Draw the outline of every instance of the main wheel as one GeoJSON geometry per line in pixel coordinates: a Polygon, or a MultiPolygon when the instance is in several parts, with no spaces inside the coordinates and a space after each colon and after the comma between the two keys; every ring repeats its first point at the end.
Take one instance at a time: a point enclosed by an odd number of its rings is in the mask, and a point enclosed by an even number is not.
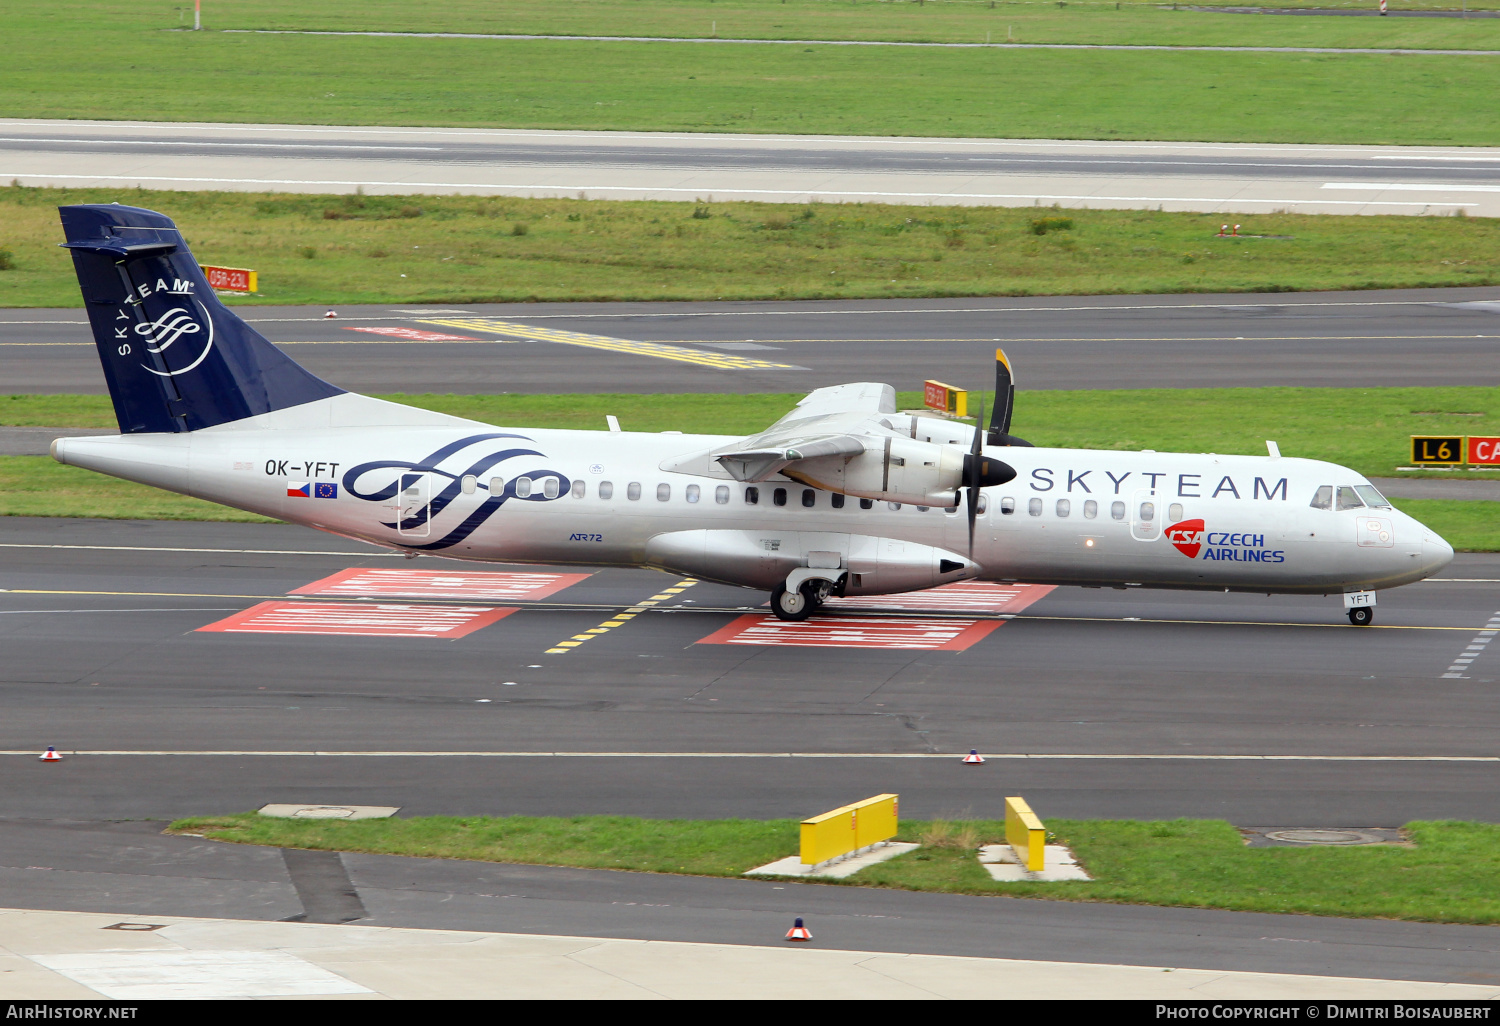
{"type": "Polygon", "coordinates": [[[1348,612],[1348,616],[1351,623],[1356,626],[1366,626],[1371,624],[1373,620],[1373,609],[1369,607],[1353,607],[1348,612]]]}
{"type": "Polygon", "coordinates": [[[813,612],[816,604],[804,590],[788,591],[782,582],[772,591],[770,603],[774,614],[781,620],[794,622],[806,620],[813,612]]]}

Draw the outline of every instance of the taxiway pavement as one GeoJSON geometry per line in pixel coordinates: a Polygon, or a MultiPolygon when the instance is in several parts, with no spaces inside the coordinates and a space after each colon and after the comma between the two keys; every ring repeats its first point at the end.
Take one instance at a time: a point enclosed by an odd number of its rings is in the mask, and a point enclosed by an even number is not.
{"type": "Polygon", "coordinates": [[[1470,147],[1403,147],[810,136],[76,121],[0,119],[0,179],[31,185],[342,193],[473,194],[630,199],[810,201],[1154,209],[1265,213],[1277,210],[1354,214],[1467,214],[1494,217],[1500,209],[1499,149],[1470,147]]]}
{"type": "MultiPolygon", "coordinates": [[[[679,579],[644,571],[599,571],[459,639],[204,632],[199,629],[350,568],[504,572],[425,557],[415,560],[290,526],[7,518],[0,533],[0,701],[0,906],[243,919],[349,919],[376,925],[758,944],[774,943],[793,914],[813,917],[820,943],[849,948],[1494,984],[1493,929],[1027,901],[351,855],[311,872],[277,851],[159,835],[163,820],[282,802],[397,805],[403,814],[620,813],[662,817],[801,817],[873,791],[900,792],[905,816],[998,816],[1005,794],[1024,794],[1044,817],[1221,817],[1244,826],[1392,827],[1414,818],[1497,818],[1497,655],[1483,654],[1455,679],[1444,672],[1494,612],[1500,557],[1463,554],[1438,580],[1383,594],[1375,628],[1348,627],[1336,600],[1055,589],[963,651],[706,644],[705,638],[758,608],[762,595],[701,583],[565,655],[546,651],[679,579]],[[40,764],[35,754],[49,743],[68,753],[61,764],[40,764]],[[983,767],[958,762],[970,747],[992,756],[983,767]]],[[[365,610],[400,599],[310,598],[297,599],[365,610]]]]}
{"type": "MultiPolygon", "coordinates": [[[[314,372],[350,390],[381,393],[798,392],[851,380],[876,380],[916,390],[927,377],[974,389],[993,387],[993,350],[1000,344],[1014,360],[1021,389],[1164,388],[1287,385],[1329,386],[1500,385],[1500,287],[1297,294],[1055,297],[736,303],[564,303],[339,307],[337,319],[326,319],[327,307],[238,306],[238,313],[314,372]],[[424,340],[413,332],[463,338],[457,342],[424,340]],[[666,343],[643,352],[637,342],[666,343]]],[[[0,392],[103,394],[105,387],[92,338],[81,309],[0,309],[0,392]]]]}

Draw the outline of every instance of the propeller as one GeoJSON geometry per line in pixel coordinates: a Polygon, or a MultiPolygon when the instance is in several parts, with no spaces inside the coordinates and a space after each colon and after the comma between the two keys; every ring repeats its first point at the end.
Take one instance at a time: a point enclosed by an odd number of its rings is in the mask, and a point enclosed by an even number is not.
{"type": "Polygon", "coordinates": [[[964,459],[963,481],[967,491],[967,509],[969,549],[968,554],[972,560],[980,491],[984,487],[994,486],[1007,483],[1017,476],[1016,470],[1008,464],[984,454],[984,405],[981,397],[971,449],[964,459]]]}
{"type": "Polygon", "coordinates": [[[996,349],[996,369],[995,402],[989,425],[987,441],[990,446],[1030,446],[1030,443],[1009,434],[1014,402],[1015,389],[1014,376],[1007,356],[1002,349],[996,349]]]}
{"type": "Polygon", "coordinates": [[[980,468],[983,446],[982,426],[984,418],[984,401],[981,397],[971,449],[965,462],[964,475],[967,485],[968,556],[972,560],[973,555],[980,482],[980,468]]]}

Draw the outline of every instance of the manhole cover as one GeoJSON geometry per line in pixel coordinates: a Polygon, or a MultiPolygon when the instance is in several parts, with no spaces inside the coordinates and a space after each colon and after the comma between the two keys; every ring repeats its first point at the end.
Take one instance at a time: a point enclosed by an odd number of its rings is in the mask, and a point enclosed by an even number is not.
{"type": "Polygon", "coordinates": [[[1303,844],[1334,845],[1355,845],[1376,843],[1381,839],[1361,832],[1311,829],[1287,830],[1270,832],[1265,835],[1268,839],[1303,844]]]}
{"type": "Polygon", "coordinates": [[[320,806],[299,809],[291,814],[291,818],[338,819],[345,819],[354,816],[356,810],[346,807],[336,807],[320,806]]]}

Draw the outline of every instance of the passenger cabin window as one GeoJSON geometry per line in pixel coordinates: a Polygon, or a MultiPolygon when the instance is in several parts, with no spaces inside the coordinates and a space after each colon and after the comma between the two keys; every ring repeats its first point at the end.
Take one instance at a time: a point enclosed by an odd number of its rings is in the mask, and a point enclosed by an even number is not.
{"type": "Polygon", "coordinates": [[[833,493],[830,497],[831,507],[839,509],[844,507],[846,499],[845,495],[841,493],[833,493]]]}
{"type": "Polygon", "coordinates": [[[787,489],[783,487],[778,487],[773,490],[773,504],[779,507],[785,507],[787,500],[787,489]]]}
{"type": "Polygon", "coordinates": [[[722,485],[716,487],[715,492],[715,500],[716,504],[727,504],[730,500],[730,490],[728,486],[722,485]]]}
{"type": "Polygon", "coordinates": [[[1083,514],[1086,519],[1096,519],[1098,512],[1098,505],[1096,500],[1085,500],[1083,507],[1083,514]]]}
{"type": "Polygon", "coordinates": [[[981,494],[979,497],[977,505],[976,515],[981,515],[986,513],[988,509],[988,496],[981,494]]]}
{"type": "Polygon", "coordinates": [[[527,477],[522,477],[515,480],[515,496],[522,498],[528,497],[531,494],[533,481],[527,477]]]}
{"type": "Polygon", "coordinates": [[[801,496],[801,502],[803,507],[811,508],[815,506],[816,500],[816,492],[812,489],[804,489],[801,496]]]}
{"type": "Polygon", "coordinates": [[[750,486],[745,489],[744,497],[746,504],[754,505],[759,503],[759,492],[758,487],[750,486]]]}
{"type": "Polygon", "coordinates": [[[898,502],[887,502],[888,508],[892,511],[898,511],[902,508],[902,504],[898,502]]]}
{"type": "Polygon", "coordinates": [[[1310,504],[1311,508],[1326,510],[1331,510],[1333,501],[1333,486],[1324,485],[1318,488],[1310,504]]]}
{"type": "Polygon", "coordinates": [[[641,495],[641,484],[638,482],[630,482],[627,486],[627,499],[631,501],[638,501],[641,495]]]}
{"type": "Polygon", "coordinates": [[[1153,521],[1155,514],[1154,502],[1141,502],[1139,509],[1139,517],[1141,521],[1146,522],[1153,521]]]}
{"type": "Polygon", "coordinates": [[[1175,522],[1183,519],[1184,514],[1184,510],[1182,505],[1178,503],[1174,503],[1168,506],[1168,517],[1175,522]]]}
{"type": "Polygon", "coordinates": [[[658,501],[665,502],[670,500],[671,494],[671,485],[666,483],[660,483],[656,489],[656,497],[658,501]]]}
{"type": "Polygon", "coordinates": [[[477,488],[477,477],[474,475],[464,475],[461,479],[461,492],[466,495],[474,494],[477,488]]]}
{"type": "Polygon", "coordinates": [[[598,496],[602,500],[607,500],[612,498],[613,494],[613,484],[609,481],[601,481],[598,486],[597,492],[598,496]]]}
{"type": "Polygon", "coordinates": [[[1015,499],[1012,497],[1003,497],[1000,501],[1000,510],[1001,514],[1006,516],[1013,515],[1015,511],[1015,499]]]}
{"type": "Polygon", "coordinates": [[[1043,509],[1043,501],[1039,498],[1031,498],[1028,503],[1028,514],[1035,517],[1041,516],[1043,509]]]}
{"type": "Polygon", "coordinates": [[[552,477],[547,477],[543,483],[543,496],[549,499],[556,498],[560,493],[560,482],[558,478],[552,477]]]}
{"type": "Polygon", "coordinates": [[[1364,507],[1364,503],[1353,486],[1339,486],[1337,490],[1336,509],[1340,511],[1364,507]]]}
{"type": "Polygon", "coordinates": [[[1114,521],[1124,521],[1126,514],[1126,504],[1122,501],[1114,501],[1111,506],[1111,516],[1114,521]]]}
{"type": "Polygon", "coordinates": [[[574,498],[584,498],[586,494],[586,482],[581,479],[573,481],[571,489],[571,493],[574,498]]]}
{"type": "Polygon", "coordinates": [[[505,481],[503,477],[495,477],[489,478],[488,489],[492,495],[499,495],[503,493],[505,485],[505,481]]]}
{"type": "Polygon", "coordinates": [[[944,507],[944,512],[951,515],[957,513],[958,509],[958,505],[953,505],[944,507]]]}
{"type": "Polygon", "coordinates": [[[1070,500],[1064,499],[1060,499],[1056,501],[1055,510],[1056,516],[1060,518],[1066,518],[1070,516],[1071,508],[1070,500]]]}
{"type": "Polygon", "coordinates": [[[930,506],[919,505],[915,507],[918,512],[926,512],[930,510],[930,506]]]}
{"type": "Polygon", "coordinates": [[[700,501],[701,491],[700,486],[696,484],[688,485],[685,491],[685,498],[688,503],[696,503],[700,501]]]}
{"type": "Polygon", "coordinates": [[[861,498],[859,501],[859,507],[863,510],[869,510],[873,508],[874,500],[866,498],[861,498]]]}
{"type": "Polygon", "coordinates": [[[1355,487],[1355,491],[1364,501],[1367,506],[1378,508],[1391,508],[1390,502],[1372,486],[1364,485],[1355,487]]]}

